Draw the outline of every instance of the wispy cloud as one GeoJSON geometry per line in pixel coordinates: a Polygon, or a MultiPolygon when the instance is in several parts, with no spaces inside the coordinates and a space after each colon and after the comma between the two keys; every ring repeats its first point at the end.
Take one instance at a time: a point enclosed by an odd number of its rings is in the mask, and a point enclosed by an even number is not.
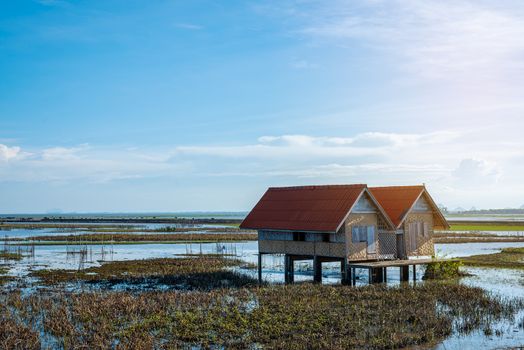
{"type": "Polygon", "coordinates": [[[204,27],[200,25],[191,23],[175,23],[174,25],[176,28],[188,30],[200,30],[204,29],[204,27]]]}
{"type": "Polygon", "coordinates": [[[380,0],[372,1],[359,0],[351,2],[339,1],[325,2],[315,9],[315,14],[308,17],[308,21],[300,31],[304,35],[316,38],[337,40],[342,45],[352,46],[356,40],[371,49],[383,51],[398,61],[405,61],[399,65],[425,78],[449,79],[458,80],[468,79],[491,78],[510,72],[522,72],[524,65],[522,58],[524,51],[524,9],[515,2],[456,1],[380,0]]]}

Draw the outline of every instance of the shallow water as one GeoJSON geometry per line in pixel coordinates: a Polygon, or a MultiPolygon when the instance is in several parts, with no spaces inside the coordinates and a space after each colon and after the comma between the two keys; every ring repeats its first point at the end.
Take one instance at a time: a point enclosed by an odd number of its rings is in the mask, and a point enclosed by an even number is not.
{"type": "MultiPolygon", "coordinates": [[[[172,244],[145,244],[69,246],[65,245],[34,246],[34,255],[24,258],[21,262],[10,263],[10,275],[24,277],[33,269],[75,269],[99,265],[104,261],[115,261],[173,257],[189,254],[220,254],[231,255],[253,264],[257,264],[258,242],[253,241],[240,243],[172,244]],[[85,255],[79,254],[83,248],[85,255]]],[[[524,329],[518,326],[519,321],[524,319],[524,313],[517,314],[515,323],[501,323],[496,326],[503,331],[502,336],[485,337],[481,330],[466,336],[451,336],[435,348],[437,349],[465,349],[474,348],[491,349],[503,347],[514,347],[524,344],[524,329]]],[[[464,268],[473,276],[461,278],[461,283],[482,288],[492,293],[508,297],[524,297],[524,271],[483,268],[464,268]]],[[[454,244],[436,244],[436,250],[441,257],[456,257],[495,253],[506,247],[524,247],[523,243],[476,243],[454,244]]],[[[276,283],[284,283],[284,256],[274,255],[263,255],[264,280],[276,283]]],[[[340,283],[340,263],[324,263],[323,268],[323,283],[330,284],[340,283]]],[[[307,262],[295,262],[295,282],[311,281],[313,277],[312,264],[307,262]]],[[[400,284],[399,268],[387,268],[387,283],[391,285],[400,284]]],[[[368,272],[364,269],[356,269],[357,285],[364,285],[368,283],[368,272]]],[[[416,283],[422,283],[423,268],[417,267],[416,283]]],[[[244,273],[257,277],[256,269],[240,269],[244,273]]],[[[414,283],[412,274],[409,283],[414,283]]]]}

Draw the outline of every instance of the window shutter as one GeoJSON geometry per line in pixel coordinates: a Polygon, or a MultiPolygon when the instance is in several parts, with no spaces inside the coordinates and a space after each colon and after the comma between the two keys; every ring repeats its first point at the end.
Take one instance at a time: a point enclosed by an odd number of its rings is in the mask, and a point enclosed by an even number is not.
{"type": "Polygon", "coordinates": [[[352,243],[358,243],[360,239],[359,231],[359,227],[357,226],[353,226],[352,229],[352,243]]]}

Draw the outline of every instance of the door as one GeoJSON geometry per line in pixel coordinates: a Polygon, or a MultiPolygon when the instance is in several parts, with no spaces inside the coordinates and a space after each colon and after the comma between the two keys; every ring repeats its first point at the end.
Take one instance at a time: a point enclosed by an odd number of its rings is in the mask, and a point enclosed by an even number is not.
{"type": "Polygon", "coordinates": [[[376,248],[375,231],[375,227],[373,226],[367,226],[367,254],[375,254],[376,252],[376,248]]]}

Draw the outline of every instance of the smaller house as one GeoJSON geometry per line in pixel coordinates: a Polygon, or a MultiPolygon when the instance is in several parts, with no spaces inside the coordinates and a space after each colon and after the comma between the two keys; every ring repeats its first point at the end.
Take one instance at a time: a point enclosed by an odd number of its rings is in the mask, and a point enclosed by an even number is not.
{"type": "Polygon", "coordinates": [[[434,247],[433,234],[434,230],[445,230],[449,229],[449,225],[443,215],[423,184],[419,186],[402,186],[380,187],[370,187],[369,189],[385,211],[395,226],[396,240],[396,258],[403,259],[416,256],[433,256],[435,252],[434,247]]]}
{"type": "Polygon", "coordinates": [[[262,276],[262,255],[267,254],[285,254],[285,282],[293,282],[294,261],[313,259],[315,281],[321,281],[322,262],[340,261],[343,282],[347,282],[351,277],[350,264],[357,262],[379,261],[405,259],[412,256],[433,255],[434,250],[432,234],[434,227],[448,227],[448,224],[423,186],[391,187],[379,187],[369,188],[364,184],[348,185],[303,186],[291,187],[269,188],[240,225],[244,229],[258,230],[259,259],[259,280],[262,276]]]}

